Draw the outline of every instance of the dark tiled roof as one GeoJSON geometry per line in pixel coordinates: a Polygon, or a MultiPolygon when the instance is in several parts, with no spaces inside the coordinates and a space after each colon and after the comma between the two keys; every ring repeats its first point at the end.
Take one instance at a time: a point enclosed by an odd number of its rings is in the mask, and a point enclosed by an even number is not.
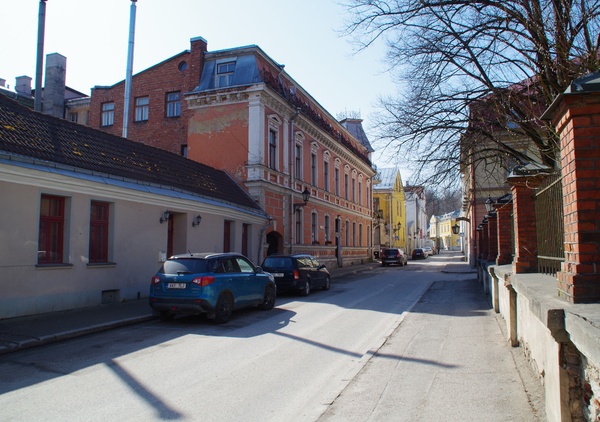
{"type": "Polygon", "coordinates": [[[185,158],[169,152],[61,119],[32,111],[0,94],[0,151],[15,155],[95,173],[173,189],[251,209],[254,212],[264,212],[248,193],[225,172],[185,158]]]}

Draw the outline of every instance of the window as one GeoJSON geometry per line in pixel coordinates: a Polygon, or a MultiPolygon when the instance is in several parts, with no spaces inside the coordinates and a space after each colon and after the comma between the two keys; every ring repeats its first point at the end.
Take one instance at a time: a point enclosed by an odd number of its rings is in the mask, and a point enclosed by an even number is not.
{"type": "Polygon", "coordinates": [[[340,172],[339,168],[335,168],[334,172],[334,176],[335,180],[334,179],[335,187],[335,193],[338,197],[340,194],[340,172]]]}
{"type": "Polygon", "coordinates": [[[300,145],[296,145],[295,150],[295,177],[298,179],[302,179],[302,148],[300,145]]]}
{"type": "Polygon", "coordinates": [[[173,92],[167,93],[166,102],[166,118],[175,117],[179,117],[181,114],[181,107],[180,96],[181,98],[180,92],[173,92]]]}
{"type": "Polygon", "coordinates": [[[296,212],[295,230],[295,234],[296,244],[301,244],[302,242],[302,236],[301,223],[302,213],[300,209],[299,208],[296,212]]]}
{"type": "Polygon", "coordinates": [[[359,181],[358,186],[358,201],[359,205],[362,205],[363,201],[362,200],[362,183],[363,182],[359,181]]]}
{"type": "Polygon", "coordinates": [[[78,121],[78,113],[69,113],[69,120],[72,122],[77,123],[78,121]]]}
{"type": "Polygon", "coordinates": [[[330,231],[330,217],[327,215],[326,215],[324,220],[325,236],[325,240],[326,242],[331,240],[330,231]]]}
{"type": "Polygon", "coordinates": [[[217,70],[216,87],[225,87],[233,85],[233,79],[235,67],[235,61],[229,62],[217,64],[217,70]]]}
{"type": "Polygon", "coordinates": [[[352,225],[352,246],[355,247],[357,245],[356,240],[356,222],[353,222],[352,225]]]}
{"type": "Polygon", "coordinates": [[[313,153],[311,155],[311,184],[315,186],[319,185],[318,184],[317,177],[317,155],[313,153]]]}
{"type": "Polygon", "coordinates": [[[102,121],[101,125],[104,126],[112,126],[114,123],[114,102],[109,102],[107,103],[103,103],[102,106],[102,121]]]}
{"type": "Polygon", "coordinates": [[[138,122],[143,121],[148,121],[149,105],[149,97],[139,97],[135,99],[135,119],[134,121],[138,122]]]}
{"type": "Polygon", "coordinates": [[[329,183],[329,162],[325,161],[324,164],[323,172],[324,176],[324,186],[323,186],[325,191],[329,191],[330,188],[329,183]]]}
{"type": "Polygon", "coordinates": [[[352,181],[352,201],[355,202],[356,202],[356,179],[353,178],[352,181]]]}
{"type": "Polygon", "coordinates": [[[275,130],[269,129],[269,160],[268,164],[271,169],[277,170],[277,133],[275,130]]]}
{"type": "Polygon", "coordinates": [[[64,230],[65,198],[56,196],[42,195],[41,200],[38,249],[38,264],[54,264],[63,262],[64,230]]]}
{"type": "Polygon", "coordinates": [[[358,246],[361,247],[363,246],[362,242],[363,238],[363,225],[361,224],[359,224],[358,241],[358,246]]]}
{"type": "Polygon", "coordinates": [[[350,245],[350,222],[348,221],[346,221],[345,228],[345,246],[349,247],[350,245]]]}
{"type": "Polygon", "coordinates": [[[89,263],[108,262],[108,250],[109,228],[109,203],[104,202],[92,201],[90,211],[90,223],[89,246],[89,263]]]}
{"type": "Polygon", "coordinates": [[[311,233],[312,241],[313,243],[317,241],[318,241],[318,235],[317,231],[318,225],[318,217],[316,213],[312,213],[311,216],[311,233]]]}
{"type": "Polygon", "coordinates": [[[348,174],[345,174],[344,177],[344,191],[345,199],[349,199],[349,178],[348,174]]]}
{"type": "Polygon", "coordinates": [[[187,158],[188,156],[188,145],[186,144],[182,144],[181,147],[180,151],[182,156],[187,158]]]}

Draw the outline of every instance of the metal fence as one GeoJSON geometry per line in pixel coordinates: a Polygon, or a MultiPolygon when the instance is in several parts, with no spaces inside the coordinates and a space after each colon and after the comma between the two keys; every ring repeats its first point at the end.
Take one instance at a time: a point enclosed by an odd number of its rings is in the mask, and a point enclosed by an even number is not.
{"type": "Polygon", "coordinates": [[[555,276],[560,269],[561,263],[564,259],[564,222],[563,218],[564,214],[562,184],[562,177],[559,171],[546,179],[539,187],[534,199],[535,205],[537,237],[538,261],[538,272],[555,276]]]}

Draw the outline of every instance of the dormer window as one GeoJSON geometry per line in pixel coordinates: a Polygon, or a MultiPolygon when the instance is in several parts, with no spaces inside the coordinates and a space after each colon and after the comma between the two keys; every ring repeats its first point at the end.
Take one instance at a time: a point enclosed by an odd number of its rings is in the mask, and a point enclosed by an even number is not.
{"type": "Polygon", "coordinates": [[[217,64],[217,68],[216,83],[217,87],[225,87],[233,85],[233,79],[235,67],[235,60],[230,62],[226,62],[217,64]]]}

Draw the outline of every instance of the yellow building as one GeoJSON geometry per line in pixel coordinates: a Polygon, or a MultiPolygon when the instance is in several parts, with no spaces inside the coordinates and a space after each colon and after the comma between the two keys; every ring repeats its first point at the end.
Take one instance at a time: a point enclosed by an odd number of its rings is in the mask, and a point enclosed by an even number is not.
{"type": "Polygon", "coordinates": [[[459,216],[459,211],[454,211],[438,217],[438,223],[437,227],[439,232],[437,234],[439,245],[442,250],[451,250],[456,251],[461,250],[461,245],[460,234],[453,234],[452,228],[457,222],[456,218],[459,216]]]}
{"type": "Polygon", "coordinates": [[[400,173],[397,168],[384,168],[379,170],[376,177],[380,182],[373,187],[373,210],[374,215],[373,234],[373,244],[375,251],[385,247],[398,247],[408,252],[406,248],[406,206],[403,185],[400,173]]]}

